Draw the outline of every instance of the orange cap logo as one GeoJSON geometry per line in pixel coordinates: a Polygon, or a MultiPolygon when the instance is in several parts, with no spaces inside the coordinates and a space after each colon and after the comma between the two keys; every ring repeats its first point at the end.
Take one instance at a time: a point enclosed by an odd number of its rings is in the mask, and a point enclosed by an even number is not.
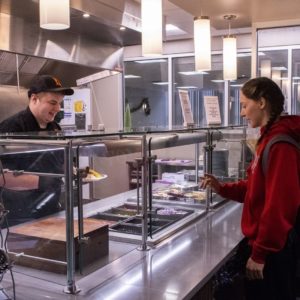
{"type": "Polygon", "coordinates": [[[60,87],[62,87],[62,85],[60,81],[58,79],[54,77],[52,77],[52,78],[55,82],[56,85],[60,87]]]}

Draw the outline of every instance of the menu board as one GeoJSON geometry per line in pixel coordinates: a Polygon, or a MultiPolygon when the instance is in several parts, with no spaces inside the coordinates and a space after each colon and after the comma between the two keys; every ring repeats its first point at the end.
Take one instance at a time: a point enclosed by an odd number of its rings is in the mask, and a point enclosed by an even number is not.
{"type": "Polygon", "coordinates": [[[188,91],[184,90],[179,90],[179,96],[182,110],[184,121],[184,126],[189,126],[194,125],[193,114],[191,108],[191,106],[188,91]]]}
{"type": "Polygon", "coordinates": [[[74,87],[74,94],[69,96],[65,96],[63,102],[63,106],[64,118],[60,121],[60,125],[65,126],[71,125],[75,125],[77,130],[87,130],[88,126],[91,122],[91,111],[90,102],[91,104],[90,97],[91,99],[90,93],[90,89],[86,88],[79,89],[74,87]]]}
{"type": "Polygon", "coordinates": [[[207,125],[220,125],[221,123],[221,119],[219,103],[218,98],[217,96],[204,96],[204,104],[206,115],[207,125]]]}

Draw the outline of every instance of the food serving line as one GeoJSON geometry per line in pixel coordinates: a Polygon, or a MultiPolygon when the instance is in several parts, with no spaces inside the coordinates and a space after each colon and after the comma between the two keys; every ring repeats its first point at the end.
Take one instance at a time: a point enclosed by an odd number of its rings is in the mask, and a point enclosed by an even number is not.
{"type": "MultiPolygon", "coordinates": [[[[16,268],[15,279],[17,283],[17,299],[42,299],[46,297],[53,297],[57,299],[133,299],[189,299],[199,291],[212,277],[230,256],[242,237],[240,226],[241,204],[230,201],[210,212],[184,229],[147,251],[139,251],[137,245],[122,242],[110,241],[110,248],[115,252],[127,250],[122,255],[105,266],[76,281],[81,290],[77,295],[69,295],[62,293],[65,284],[64,280],[51,280],[44,274],[37,276],[35,272],[31,275],[20,272],[16,268]]],[[[9,277],[4,277],[3,284],[7,291],[12,286],[9,277]]]]}

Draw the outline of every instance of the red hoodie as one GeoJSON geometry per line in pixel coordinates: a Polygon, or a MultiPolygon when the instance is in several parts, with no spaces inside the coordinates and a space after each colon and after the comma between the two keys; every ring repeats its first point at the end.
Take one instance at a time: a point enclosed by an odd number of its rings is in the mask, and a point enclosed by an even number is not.
{"type": "MultiPolygon", "coordinates": [[[[247,171],[247,179],[234,183],[223,184],[220,191],[221,196],[244,203],[241,224],[243,234],[247,237],[252,248],[252,253],[251,258],[258,263],[264,263],[267,255],[272,252],[278,252],[283,248],[286,242],[288,233],[295,223],[298,208],[300,205],[300,154],[296,147],[288,143],[276,143],[271,148],[268,157],[268,174],[265,176],[262,169],[262,152],[268,141],[274,136],[280,134],[288,134],[300,143],[300,116],[282,116],[271,128],[267,133],[258,147],[256,153],[255,157],[247,171]]],[[[266,129],[261,128],[261,133],[266,129]]]]}

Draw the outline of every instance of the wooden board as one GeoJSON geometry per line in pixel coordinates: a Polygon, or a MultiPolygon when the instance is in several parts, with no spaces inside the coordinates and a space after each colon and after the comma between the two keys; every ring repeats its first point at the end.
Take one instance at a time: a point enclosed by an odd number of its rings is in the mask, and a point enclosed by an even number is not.
{"type": "MultiPolygon", "coordinates": [[[[39,220],[32,222],[19,225],[11,228],[9,232],[23,235],[37,237],[52,240],[62,241],[66,241],[66,220],[62,218],[54,217],[45,219],[39,220]]],[[[110,221],[101,220],[93,219],[83,219],[84,227],[84,235],[90,232],[98,229],[104,226],[111,225],[116,222],[110,221]]],[[[74,219],[74,238],[78,238],[78,221],[74,219]]]]}
{"type": "MultiPolygon", "coordinates": [[[[66,224],[65,219],[56,217],[49,217],[49,218],[38,220],[31,222],[17,225],[11,228],[8,240],[8,248],[14,261],[18,264],[34,268],[60,273],[66,273],[66,224]],[[26,255],[17,255],[23,253],[26,255]]],[[[108,225],[114,222],[104,220],[92,219],[84,219],[84,237],[87,241],[80,246],[78,239],[78,227],[77,220],[74,221],[74,235],[75,257],[75,267],[78,268],[81,261],[83,267],[88,265],[104,257],[108,254],[108,225]],[[80,257],[80,251],[82,251],[82,255],[80,257]]]]}

